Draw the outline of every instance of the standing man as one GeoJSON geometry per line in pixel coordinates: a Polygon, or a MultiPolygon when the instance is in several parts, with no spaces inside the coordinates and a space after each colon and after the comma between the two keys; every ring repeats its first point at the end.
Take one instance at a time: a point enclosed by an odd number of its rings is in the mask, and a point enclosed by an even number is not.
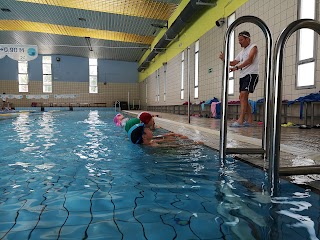
{"type": "Polygon", "coordinates": [[[6,93],[4,93],[1,95],[2,103],[2,110],[5,110],[7,101],[6,93]]]}
{"type": "MultiPolygon", "coordinates": [[[[240,95],[239,97],[240,101],[240,115],[237,121],[231,124],[231,127],[236,127],[251,126],[253,119],[251,107],[249,103],[249,93],[253,93],[258,82],[259,66],[259,60],[258,49],[256,44],[252,44],[250,40],[250,33],[246,31],[241,31],[238,36],[238,40],[240,45],[243,49],[236,57],[234,61],[230,61],[230,71],[240,71],[239,87],[240,95]],[[245,116],[247,113],[247,121],[245,121],[245,116]]],[[[224,55],[222,52],[219,56],[221,60],[224,60],[224,55]]]]}

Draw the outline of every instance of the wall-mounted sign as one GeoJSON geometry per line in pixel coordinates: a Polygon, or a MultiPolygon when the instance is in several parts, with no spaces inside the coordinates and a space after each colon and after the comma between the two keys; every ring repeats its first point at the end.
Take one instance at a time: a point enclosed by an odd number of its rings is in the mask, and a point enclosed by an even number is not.
{"type": "Polygon", "coordinates": [[[55,99],[70,98],[75,98],[78,96],[75,94],[55,94],[54,97],[55,99]]]}
{"type": "Polygon", "coordinates": [[[26,99],[49,99],[49,95],[26,95],[26,99]]]}
{"type": "Polygon", "coordinates": [[[30,61],[36,59],[38,56],[38,47],[35,45],[25,45],[5,44],[0,44],[0,59],[5,57],[6,56],[10,57],[12,59],[19,61],[30,61]]]}
{"type": "Polygon", "coordinates": [[[19,95],[7,94],[1,94],[0,97],[3,98],[1,97],[6,97],[8,99],[22,99],[23,97],[23,95],[19,95]]]}

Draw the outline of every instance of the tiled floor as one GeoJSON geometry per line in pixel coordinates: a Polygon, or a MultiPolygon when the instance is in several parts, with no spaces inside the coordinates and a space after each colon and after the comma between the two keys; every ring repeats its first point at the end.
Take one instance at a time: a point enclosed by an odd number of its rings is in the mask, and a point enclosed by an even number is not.
{"type": "MultiPolygon", "coordinates": [[[[319,138],[320,129],[313,128],[311,129],[300,129],[297,127],[281,127],[280,168],[288,167],[309,166],[313,166],[320,165],[320,136],[319,138]]],[[[156,116],[155,121],[156,125],[170,131],[183,134],[196,141],[202,141],[208,146],[215,149],[219,149],[219,137],[220,119],[192,117],[190,119],[190,125],[188,122],[188,116],[157,112],[150,112],[156,116]]],[[[257,124],[252,127],[234,128],[228,127],[227,140],[227,148],[237,147],[236,148],[242,147],[259,148],[262,144],[262,137],[263,127],[257,124]]],[[[294,175],[289,177],[292,182],[303,185],[308,185],[316,189],[320,190],[320,174],[311,174],[309,175],[294,175]]],[[[264,169],[268,169],[268,160],[259,155],[249,155],[245,154],[235,155],[236,156],[252,164],[264,169]]],[[[134,117],[141,111],[124,111],[134,117]]]]}

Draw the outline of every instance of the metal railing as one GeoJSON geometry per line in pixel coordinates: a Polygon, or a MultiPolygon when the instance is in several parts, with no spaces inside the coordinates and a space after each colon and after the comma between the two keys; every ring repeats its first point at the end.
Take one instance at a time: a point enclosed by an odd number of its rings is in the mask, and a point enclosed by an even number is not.
{"type": "Polygon", "coordinates": [[[121,111],[120,101],[116,100],[118,101],[115,101],[114,105],[115,109],[115,112],[117,112],[117,106],[119,106],[119,111],[121,111]]]}
{"type": "MultiPolygon", "coordinates": [[[[282,32],[279,36],[275,44],[274,50],[273,63],[273,68],[272,79],[270,88],[274,91],[270,91],[268,109],[269,107],[268,125],[270,125],[270,129],[268,139],[269,140],[268,144],[269,148],[268,151],[267,156],[269,160],[269,171],[270,193],[273,196],[278,194],[279,174],[280,145],[281,135],[281,112],[282,92],[283,64],[284,50],[286,43],[288,39],[293,33],[302,28],[308,28],[313,30],[320,35],[320,22],[316,21],[312,19],[300,19],[289,24],[282,32]]],[[[310,167],[310,173],[312,173],[314,165],[310,167]]],[[[293,175],[294,171],[291,171],[293,175]]]]}
{"type": "Polygon", "coordinates": [[[134,100],[133,98],[132,102],[132,106],[133,110],[136,110],[136,106],[138,106],[138,110],[142,109],[141,108],[140,100],[138,99],[139,100],[134,100]]]}
{"type": "Polygon", "coordinates": [[[269,127],[267,123],[268,115],[268,111],[267,104],[268,106],[269,89],[271,66],[272,56],[271,58],[272,50],[272,37],[269,29],[265,23],[260,19],[254,16],[244,16],[235,20],[229,27],[226,32],[225,37],[225,41],[223,77],[222,89],[221,100],[221,111],[220,134],[220,154],[221,164],[224,165],[225,161],[226,154],[238,153],[241,154],[265,154],[267,151],[267,132],[269,127]],[[265,99],[264,106],[265,111],[264,114],[264,130],[262,133],[262,148],[231,148],[227,149],[227,118],[228,96],[229,65],[230,61],[229,56],[229,46],[230,36],[232,32],[236,27],[243,23],[251,23],[255,24],[260,27],[266,38],[266,49],[265,64],[264,99],[265,99]]]}

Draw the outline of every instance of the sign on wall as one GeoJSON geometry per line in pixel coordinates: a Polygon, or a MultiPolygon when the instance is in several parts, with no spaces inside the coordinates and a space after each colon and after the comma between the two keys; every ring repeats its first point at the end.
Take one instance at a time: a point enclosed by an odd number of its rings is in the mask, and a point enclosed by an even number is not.
{"type": "Polygon", "coordinates": [[[23,95],[19,95],[7,94],[1,94],[0,97],[3,98],[1,97],[6,97],[8,99],[22,99],[23,97],[23,95]]]}
{"type": "Polygon", "coordinates": [[[35,45],[25,45],[5,44],[0,44],[0,59],[5,57],[6,56],[10,57],[12,59],[19,61],[30,61],[36,59],[38,56],[38,47],[35,45]]]}

